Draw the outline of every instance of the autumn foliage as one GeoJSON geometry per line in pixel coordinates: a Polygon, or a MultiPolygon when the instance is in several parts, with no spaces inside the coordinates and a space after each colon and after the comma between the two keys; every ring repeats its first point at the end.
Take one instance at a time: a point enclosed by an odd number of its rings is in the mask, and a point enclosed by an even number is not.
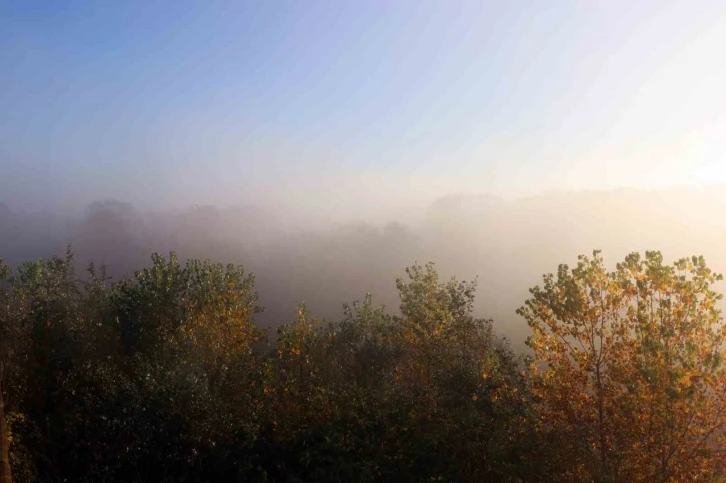
{"type": "Polygon", "coordinates": [[[721,279],[698,257],[665,264],[660,253],[632,254],[610,272],[599,252],[546,276],[519,312],[531,326],[530,353],[518,355],[495,333],[493,321],[472,314],[477,281],[442,280],[432,264],[410,266],[396,283],[401,305],[394,311],[375,305],[371,296],[344,306],[341,320],[318,319],[302,304],[294,320],[268,335],[254,321],[260,310],[252,276],[237,266],[154,255],[149,266],[129,278],[114,282],[92,266],[87,277],[75,275],[71,251],[65,257],[26,263],[14,270],[0,264],[0,483],[15,481],[190,481],[371,482],[375,481],[506,482],[551,481],[644,482],[723,481],[726,370],[722,364],[725,332],[714,285],[721,279]]]}
{"type": "Polygon", "coordinates": [[[561,265],[556,276],[546,275],[543,286],[531,290],[532,297],[520,311],[534,331],[528,342],[535,355],[532,366],[532,389],[536,398],[540,430],[558,433],[561,451],[575,464],[562,466],[562,481],[634,481],[651,482],[711,480],[722,479],[726,393],[726,369],[722,363],[726,331],[715,303],[722,298],[712,287],[721,278],[707,267],[703,258],[683,259],[666,266],[660,253],[648,251],[644,258],[632,253],[611,272],[607,271],[600,253],[595,252],[592,258],[582,257],[574,269],[561,265]]]}

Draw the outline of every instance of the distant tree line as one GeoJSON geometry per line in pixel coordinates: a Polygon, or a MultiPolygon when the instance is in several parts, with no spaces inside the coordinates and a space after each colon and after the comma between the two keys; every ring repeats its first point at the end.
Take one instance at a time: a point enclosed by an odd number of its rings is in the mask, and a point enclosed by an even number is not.
{"type": "Polygon", "coordinates": [[[517,356],[493,330],[492,321],[472,316],[476,283],[441,279],[432,264],[410,266],[397,282],[401,310],[395,314],[375,305],[370,296],[344,307],[341,320],[318,320],[301,304],[295,321],[280,327],[273,344],[254,321],[260,310],[253,277],[238,266],[152,255],[152,265],[112,284],[102,267],[89,266],[88,277],[76,275],[70,248],[65,256],[22,263],[15,269],[0,262],[0,483],[73,481],[106,482],[366,482],[370,481],[511,482],[545,481],[639,482],[724,481],[726,373],[723,363],[726,334],[713,285],[720,279],[699,256],[665,264],[659,252],[633,253],[609,272],[599,252],[545,276],[519,311],[531,327],[528,356],[517,356]]]}

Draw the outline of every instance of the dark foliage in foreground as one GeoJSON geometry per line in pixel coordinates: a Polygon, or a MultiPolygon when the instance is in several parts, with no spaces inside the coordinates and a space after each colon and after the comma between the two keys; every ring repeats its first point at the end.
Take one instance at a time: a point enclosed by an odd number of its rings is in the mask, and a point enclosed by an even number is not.
{"type": "Polygon", "coordinates": [[[180,264],[176,257],[153,256],[152,265],[131,278],[110,284],[101,269],[83,281],[74,273],[71,253],[66,257],[21,264],[15,273],[4,267],[2,297],[3,394],[10,434],[10,459],[15,481],[466,481],[531,479],[538,471],[526,384],[515,356],[492,332],[491,322],[471,317],[475,284],[440,280],[432,265],[410,267],[407,278],[398,282],[402,315],[396,317],[373,305],[370,297],[346,307],[341,321],[317,321],[301,305],[297,321],[279,329],[276,346],[270,346],[252,318],[259,310],[252,277],[237,267],[197,261],[180,264]]]}
{"type": "Polygon", "coordinates": [[[562,265],[556,277],[548,274],[521,312],[533,328],[534,364],[524,364],[493,331],[491,321],[472,317],[475,283],[440,280],[432,265],[413,265],[397,283],[401,304],[396,315],[374,305],[370,297],[345,307],[341,321],[316,320],[300,305],[296,322],[281,327],[272,345],[253,320],[259,312],[253,278],[238,267],[193,260],[183,265],[175,257],[152,256],[152,264],[129,278],[111,284],[102,269],[82,279],[75,274],[70,250],[66,257],[21,264],[15,272],[0,262],[0,483],[70,481],[109,482],[241,481],[318,482],[418,481],[681,481],[698,476],[717,481],[721,474],[722,406],[719,394],[726,377],[721,365],[724,333],[710,284],[720,279],[699,258],[663,267],[661,255],[650,251],[645,262],[633,254],[613,274],[604,271],[601,258],[583,260],[574,271],[562,265]],[[672,430],[680,439],[664,438],[672,430]]]}

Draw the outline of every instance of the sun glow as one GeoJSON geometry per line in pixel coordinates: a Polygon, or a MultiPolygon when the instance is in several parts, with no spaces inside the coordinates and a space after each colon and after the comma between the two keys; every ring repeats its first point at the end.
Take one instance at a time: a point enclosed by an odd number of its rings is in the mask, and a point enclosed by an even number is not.
{"type": "Polygon", "coordinates": [[[712,162],[701,166],[693,170],[693,174],[694,178],[698,183],[707,185],[712,184],[726,184],[726,158],[725,160],[712,162]]]}

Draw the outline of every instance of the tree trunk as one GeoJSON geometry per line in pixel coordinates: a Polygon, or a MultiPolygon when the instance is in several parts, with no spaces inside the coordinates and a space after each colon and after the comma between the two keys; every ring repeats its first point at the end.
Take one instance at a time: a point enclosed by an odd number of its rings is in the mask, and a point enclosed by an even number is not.
{"type": "Polygon", "coordinates": [[[0,483],[12,483],[11,471],[9,457],[9,442],[8,437],[9,437],[7,425],[5,417],[4,406],[4,401],[2,391],[0,388],[0,483]]]}

